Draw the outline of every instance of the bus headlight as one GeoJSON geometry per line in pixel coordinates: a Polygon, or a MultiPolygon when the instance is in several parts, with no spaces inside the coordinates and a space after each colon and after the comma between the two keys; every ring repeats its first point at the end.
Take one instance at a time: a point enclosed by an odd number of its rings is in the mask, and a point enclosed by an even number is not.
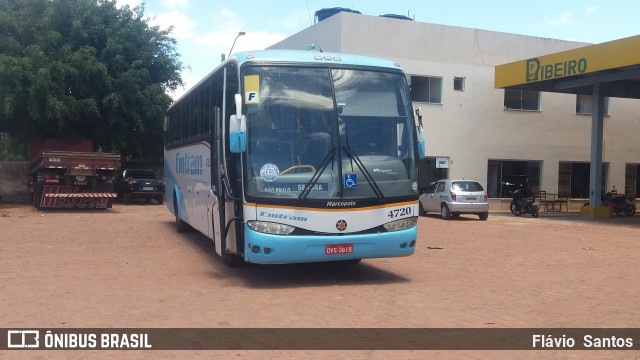
{"type": "Polygon", "coordinates": [[[417,223],[418,218],[416,217],[409,217],[411,218],[407,218],[394,221],[384,224],[384,228],[388,231],[395,231],[404,230],[412,227],[416,225],[417,223]]]}
{"type": "Polygon", "coordinates": [[[288,225],[277,223],[261,221],[248,221],[247,224],[252,230],[259,232],[268,234],[281,235],[288,235],[294,231],[295,227],[288,225]]]}

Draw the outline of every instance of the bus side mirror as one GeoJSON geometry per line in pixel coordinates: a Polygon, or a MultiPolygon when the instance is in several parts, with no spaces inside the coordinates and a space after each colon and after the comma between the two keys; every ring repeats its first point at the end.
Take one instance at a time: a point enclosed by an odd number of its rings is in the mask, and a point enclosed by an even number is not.
{"type": "Polygon", "coordinates": [[[424,137],[423,133],[424,129],[422,121],[422,114],[421,107],[416,107],[414,111],[418,119],[418,125],[416,126],[418,151],[419,159],[423,159],[426,158],[426,146],[424,137]]]}
{"type": "Polygon", "coordinates": [[[241,112],[242,99],[240,94],[236,94],[235,96],[236,114],[230,116],[229,131],[229,145],[231,153],[244,153],[246,150],[246,118],[241,112]]]}

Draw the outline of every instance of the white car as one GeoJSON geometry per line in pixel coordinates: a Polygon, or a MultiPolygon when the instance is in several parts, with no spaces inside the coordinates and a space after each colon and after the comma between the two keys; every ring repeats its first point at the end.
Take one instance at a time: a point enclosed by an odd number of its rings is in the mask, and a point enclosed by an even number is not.
{"type": "Polygon", "coordinates": [[[479,182],[472,180],[454,180],[444,179],[432,183],[426,191],[419,196],[421,214],[425,214],[428,212],[440,212],[442,219],[448,220],[453,217],[457,217],[461,214],[474,214],[479,216],[480,220],[487,220],[489,213],[489,208],[488,197],[483,187],[479,182]]]}

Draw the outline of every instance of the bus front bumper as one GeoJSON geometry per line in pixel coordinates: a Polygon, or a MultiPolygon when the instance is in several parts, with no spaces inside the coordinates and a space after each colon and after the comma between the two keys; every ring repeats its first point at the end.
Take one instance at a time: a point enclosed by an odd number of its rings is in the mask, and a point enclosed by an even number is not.
{"type": "Polygon", "coordinates": [[[414,253],[417,234],[417,226],[405,230],[383,233],[334,236],[321,235],[313,236],[286,236],[266,234],[254,231],[245,224],[245,241],[244,258],[246,262],[267,264],[272,263],[299,263],[337,261],[357,259],[410,256],[414,253]],[[330,249],[336,247],[343,249],[351,249],[351,253],[336,253],[330,249]]]}

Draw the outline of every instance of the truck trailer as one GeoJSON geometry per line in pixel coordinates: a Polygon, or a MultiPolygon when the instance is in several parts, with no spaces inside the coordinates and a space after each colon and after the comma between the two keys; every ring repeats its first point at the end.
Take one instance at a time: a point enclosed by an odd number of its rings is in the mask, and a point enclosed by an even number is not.
{"type": "Polygon", "coordinates": [[[93,144],[86,140],[69,140],[56,139],[39,142],[31,147],[32,160],[29,166],[28,175],[28,190],[35,208],[80,209],[104,209],[112,207],[112,203],[116,196],[115,189],[116,175],[120,169],[121,163],[120,154],[111,153],[93,152],[93,144]]]}

